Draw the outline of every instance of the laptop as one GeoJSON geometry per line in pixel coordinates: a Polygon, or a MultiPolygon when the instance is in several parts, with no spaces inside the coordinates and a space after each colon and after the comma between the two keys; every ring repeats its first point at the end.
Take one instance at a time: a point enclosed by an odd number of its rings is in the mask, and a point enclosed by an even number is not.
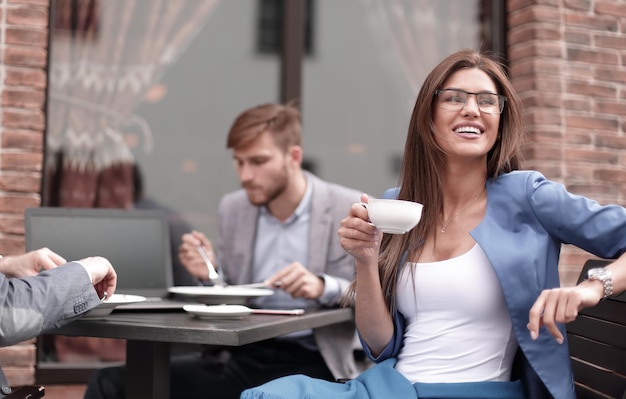
{"type": "Polygon", "coordinates": [[[116,293],[138,295],[146,297],[147,301],[121,306],[115,310],[181,309],[188,302],[172,299],[168,289],[173,286],[172,258],[167,214],[165,210],[84,208],[40,207],[25,209],[25,247],[27,251],[47,247],[70,261],[98,255],[107,258],[116,270],[118,277],[116,293]]]}

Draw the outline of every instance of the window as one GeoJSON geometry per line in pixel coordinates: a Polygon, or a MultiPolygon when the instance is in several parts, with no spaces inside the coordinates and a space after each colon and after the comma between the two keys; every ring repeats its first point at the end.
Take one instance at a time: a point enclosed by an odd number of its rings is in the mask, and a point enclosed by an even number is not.
{"type": "MultiPolygon", "coordinates": [[[[283,24],[284,9],[283,0],[259,0],[258,5],[257,36],[256,34],[257,48],[258,52],[264,54],[281,54],[282,44],[283,24]]],[[[309,55],[313,54],[313,29],[314,19],[313,0],[305,0],[304,54],[309,55]]]]}

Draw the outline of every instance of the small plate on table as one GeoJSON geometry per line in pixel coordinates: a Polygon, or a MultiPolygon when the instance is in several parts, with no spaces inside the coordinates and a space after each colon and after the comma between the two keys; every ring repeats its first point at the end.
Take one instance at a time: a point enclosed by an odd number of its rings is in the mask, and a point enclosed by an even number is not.
{"type": "Polygon", "coordinates": [[[192,299],[195,301],[208,305],[219,305],[223,304],[234,305],[242,305],[246,304],[248,300],[253,298],[272,295],[274,294],[274,290],[266,288],[254,288],[242,286],[231,285],[226,287],[216,286],[177,286],[169,288],[168,291],[173,294],[192,299]]]}
{"type": "Polygon", "coordinates": [[[147,299],[145,297],[136,295],[118,294],[113,294],[111,297],[103,301],[96,307],[82,316],[81,319],[98,319],[106,316],[112,313],[113,310],[118,306],[145,301],[147,299]]]}
{"type": "Polygon", "coordinates": [[[197,318],[204,319],[220,319],[224,320],[233,319],[240,319],[252,313],[252,309],[242,305],[185,305],[183,309],[197,318]]]}

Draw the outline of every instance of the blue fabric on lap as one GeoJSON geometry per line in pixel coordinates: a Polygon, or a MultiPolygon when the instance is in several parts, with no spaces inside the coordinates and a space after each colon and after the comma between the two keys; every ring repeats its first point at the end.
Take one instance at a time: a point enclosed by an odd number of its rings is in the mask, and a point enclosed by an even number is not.
{"type": "Polygon", "coordinates": [[[454,383],[415,383],[414,385],[417,396],[421,399],[453,399],[457,398],[461,399],[525,399],[522,385],[520,381],[512,382],[476,382],[454,383]]]}
{"type": "Polygon", "coordinates": [[[396,358],[390,358],[368,369],[356,378],[345,383],[335,383],[299,375],[285,377],[274,380],[255,388],[244,391],[240,399],[277,399],[296,398],[301,399],[322,398],[345,399],[367,398],[374,399],[403,398],[417,398],[413,384],[393,368],[396,358]]]}
{"type": "Polygon", "coordinates": [[[274,380],[255,388],[245,390],[239,398],[244,399],[311,399],[315,398],[324,399],[328,398],[339,399],[386,399],[390,398],[437,399],[524,399],[522,384],[518,381],[512,382],[479,382],[457,383],[417,383],[413,385],[402,375],[394,369],[396,358],[390,358],[368,369],[356,378],[345,383],[336,383],[312,378],[302,375],[288,376],[274,380]]]}

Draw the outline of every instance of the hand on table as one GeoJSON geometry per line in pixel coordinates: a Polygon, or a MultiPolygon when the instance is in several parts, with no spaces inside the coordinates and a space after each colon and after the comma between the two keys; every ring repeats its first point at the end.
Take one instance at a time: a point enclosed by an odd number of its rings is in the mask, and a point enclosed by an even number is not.
{"type": "Polygon", "coordinates": [[[62,264],[67,263],[65,259],[49,249],[44,247],[40,249],[35,250],[19,255],[9,256],[3,257],[0,263],[0,272],[11,278],[17,278],[37,275],[40,271],[54,268],[62,264]]]}
{"type": "Polygon", "coordinates": [[[95,257],[90,257],[82,259],[79,261],[89,274],[94,287],[99,297],[103,298],[105,291],[108,298],[114,294],[117,282],[117,275],[111,263],[105,258],[97,256],[95,257]]]}
{"type": "Polygon", "coordinates": [[[324,288],[324,280],[311,272],[298,262],[293,262],[286,267],[275,274],[271,277],[264,281],[265,285],[269,287],[276,287],[285,291],[295,298],[300,297],[308,299],[317,299],[323,294],[324,288]]]}

